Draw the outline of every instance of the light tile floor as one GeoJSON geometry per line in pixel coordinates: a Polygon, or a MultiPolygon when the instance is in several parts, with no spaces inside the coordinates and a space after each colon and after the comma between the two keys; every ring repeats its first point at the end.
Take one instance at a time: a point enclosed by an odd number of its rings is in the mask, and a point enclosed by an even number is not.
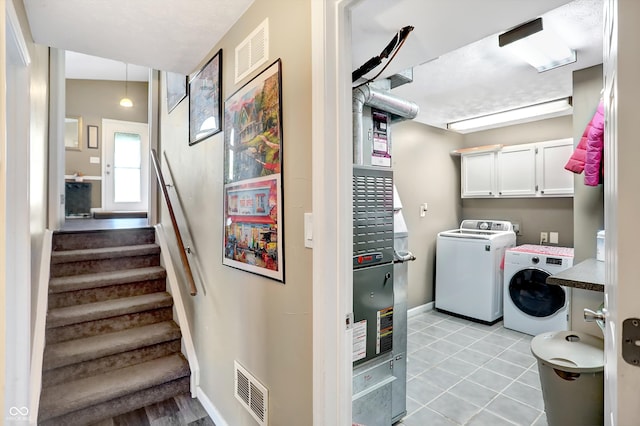
{"type": "Polygon", "coordinates": [[[501,322],[488,326],[438,312],[434,310],[411,317],[408,322],[407,401],[407,416],[396,426],[437,426],[442,425],[499,426],[503,425],[542,426],[547,425],[536,360],[530,352],[531,336],[504,328],[501,322]]]}

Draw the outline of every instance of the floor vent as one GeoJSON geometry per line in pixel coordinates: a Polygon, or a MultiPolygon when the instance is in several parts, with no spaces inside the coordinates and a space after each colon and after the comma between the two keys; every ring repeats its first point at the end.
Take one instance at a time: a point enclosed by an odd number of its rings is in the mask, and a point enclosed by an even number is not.
{"type": "Polygon", "coordinates": [[[268,426],[268,390],[252,375],[236,361],[234,361],[235,371],[235,396],[260,425],[268,426]]]}
{"type": "Polygon", "coordinates": [[[240,81],[268,60],[269,54],[268,19],[265,19],[247,38],[236,47],[235,52],[235,84],[239,83],[240,81]]]}

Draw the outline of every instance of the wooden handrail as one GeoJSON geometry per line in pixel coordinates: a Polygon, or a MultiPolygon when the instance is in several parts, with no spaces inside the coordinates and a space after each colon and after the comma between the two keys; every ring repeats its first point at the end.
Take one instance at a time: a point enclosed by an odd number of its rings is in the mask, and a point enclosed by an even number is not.
{"type": "Polygon", "coordinates": [[[171,202],[169,196],[162,172],[159,163],[155,149],[151,149],[151,157],[155,171],[156,176],[164,197],[175,233],[179,250],[180,256],[190,288],[190,294],[194,297],[197,293],[196,286],[182,238],[178,226],[173,207],[171,202]]]}

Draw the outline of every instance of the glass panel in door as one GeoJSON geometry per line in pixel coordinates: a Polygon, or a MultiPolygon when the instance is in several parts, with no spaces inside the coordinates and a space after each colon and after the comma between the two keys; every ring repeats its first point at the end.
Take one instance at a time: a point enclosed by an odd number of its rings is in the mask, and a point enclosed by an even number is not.
{"type": "Polygon", "coordinates": [[[139,134],[115,132],[114,137],[114,155],[113,170],[114,188],[113,201],[116,203],[137,203],[141,201],[142,166],[141,157],[142,140],[139,134]]]}

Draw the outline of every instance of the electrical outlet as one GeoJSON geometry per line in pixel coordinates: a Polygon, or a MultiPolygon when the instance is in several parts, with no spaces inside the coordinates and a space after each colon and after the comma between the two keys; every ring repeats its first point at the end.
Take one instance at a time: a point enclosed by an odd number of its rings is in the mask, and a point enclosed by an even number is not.
{"type": "Polygon", "coordinates": [[[549,235],[549,242],[552,244],[558,244],[559,237],[559,233],[557,232],[550,232],[549,235]]]}
{"type": "Polygon", "coordinates": [[[541,232],[540,235],[540,244],[544,244],[548,242],[548,233],[546,232],[541,232]]]}
{"type": "Polygon", "coordinates": [[[512,223],[513,230],[516,235],[521,235],[520,223],[512,223]]]}

